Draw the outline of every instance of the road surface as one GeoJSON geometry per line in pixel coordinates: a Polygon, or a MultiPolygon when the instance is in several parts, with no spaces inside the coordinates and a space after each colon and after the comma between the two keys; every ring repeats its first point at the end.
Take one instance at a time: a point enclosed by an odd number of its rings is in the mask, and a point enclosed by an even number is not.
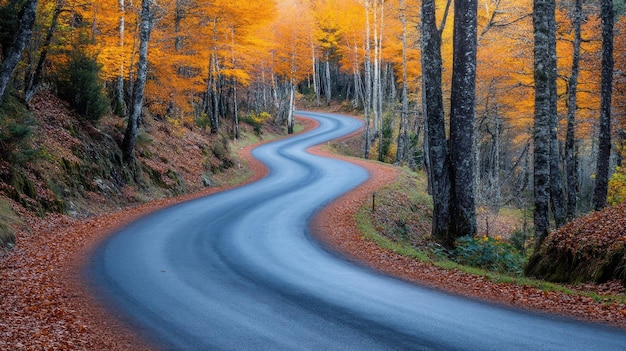
{"type": "Polygon", "coordinates": [[[321,123],[315,130],[256,148],[252,154],[269,166],[269,176],[252,184],[167,208],[137,221],[115,234],[95,252],[87,273],[101,299],[115,311],[141,329],[145,336],[164,350],[566,350],[626,350],[626,332],[538,314],[533,314],[458,297],[403,282],[347,261],[318,244],[308,233],[307,223],[324,205],[366,180],[368,176],[364,169],[345,162],[308,154],[305,149],[357,130],[362,125],[357,120],[336,115],[301,112],[321,123]]]}

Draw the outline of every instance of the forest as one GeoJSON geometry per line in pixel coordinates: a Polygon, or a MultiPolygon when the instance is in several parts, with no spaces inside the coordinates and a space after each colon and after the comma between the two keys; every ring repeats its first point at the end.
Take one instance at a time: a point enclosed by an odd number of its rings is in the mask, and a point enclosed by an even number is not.
{"type": "MultiPolygon", "coordinates": [[[[359,156],[426,171],[434,204],[432,234],[446,247],[454,247],[456,238],[476,235],[476,207],[487,208],[495,212],[506,207],[534,210],[534,235],[540,244],[548,232],[583,214],[626,201],[626,168],[621,166],[626,146],[626,22],[622,0],[476,0],[457,6],[450,0],[284,0],[264,1],[234,0],[1,0],[0,5],[0,43],[2,58],[0,73],[0,94],[4,108],[12,98],[28,103],[41,91],[57,95],[94,126],[106,114],[116,115],[126,126],[121,146],[124,163],[132,168],[136,161],[135,149],[144,114],[168,122],[179,134],[198,129],[211,135],[223,133],[235,140],[240,137],[240,123],[273,123],[293,132],[295,109],[334,109],[363,117],[365,124],[359,156]]],[[[5,111],[0,120],[0,155],[14,163],[25,126],[5,111]]]]}

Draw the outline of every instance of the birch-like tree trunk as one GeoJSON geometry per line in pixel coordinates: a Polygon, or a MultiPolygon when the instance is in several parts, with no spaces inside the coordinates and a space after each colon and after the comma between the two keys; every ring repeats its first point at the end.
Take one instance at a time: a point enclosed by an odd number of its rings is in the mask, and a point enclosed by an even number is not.
{"type": "Polygon", "coordinates": [[[599,210],[605,207],[607,203],[607,196],[611,147],[611,117],[612,87],[614,64],[613,52],[614,28],[614,17],[613,0],[601,0],[601,7],[602,45],[601,82],[601,97],[599,141],[595,185],[593,199],[594,209],[599,210]]]}
{"type": "Polygon", "coordinates": [[[365,58],[364,62],[365,68],[365,90],[364,113],[365,124],[364,135],[364,158],[369,160],[369,152],[371,140],[371,126],[370,122],[371,118],[372,96],[372,75],[370,35],[370,19],[369,21],[370,14],[371,0],[365,0],[366,31],[365,42],[365,58]]]}
{"type": "Polygon", "coordinates": [[[144,90],[147,78],[147,62],[148,48],[153,22],[153,15],[150,6],[150,0],[142,0],[141,17],[139,57],[137,73],[136,79],[134,83],[133,93],[132,108],[122,146],[123,156],[126,163],[131,163],[134,158],[134,150],[136,145],[136,141],[138,133],[138,124],[142,111],[144,94],[144,90]]]}
{"type": "Polygon", "coordinates": [[[550,39],[551,23],[555,23],[555,0],[534,0],[533,13],[534,41],[534,64],[535,98],[534,125],[533,135],[534,145],[534,215],[535,237],[538,246],[549,232],[549,219],[548,215],[550,199],[549,185],[550,181],[550,115],[552,111],[550,104],[551,98],[551,79],[556,76],[552,73],[557,69],[551,65],[555,62],[552,58],[550,39]]]}
{"type": "Polygon", "coordinates": [[[476,59],[477,41],[477,0],[456,0],[454,6],[453,49],[453,62],[450,125],[450,167],[452,188],[450,206],[450,234],[444,242],[446,246],[452,247],[456,238],[466,235],[474,236],[476,232],[476,215],[475,211],[473,138],[474,134],[475,106],[476,59]]]}
{"type": "Polygon", "coordinates": [[[38,0],[29,0],[25,3],[23,13],[17,31],[14,35],[14,40],[9,49],[7,55],[0,66],[0,103],[3,100],[14,71],[19,61],[26,44],[31,38],[36,17],[36,11],[38,0]]]}
{"type": "Polygon", "coordinates": [[[577,175],[577,156],[575,152],[575,142],[576,144],[575,134],[577,102],[577,90],[580,67],[581,31],[582,5],[582,0],[575,0],[572,22],[574,34],[571,73],[568,83],[568,103],[567,126],[565,145],[566,181],[567,202],[566,213],[566,217],[568,221],[573,220],[576,214],[577,202],[577,186],[578,182],[577,175]]]}

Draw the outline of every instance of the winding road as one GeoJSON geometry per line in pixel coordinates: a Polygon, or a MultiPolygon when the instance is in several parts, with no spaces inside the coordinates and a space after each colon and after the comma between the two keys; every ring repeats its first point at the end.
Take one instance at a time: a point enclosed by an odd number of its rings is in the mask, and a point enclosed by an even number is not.
{"type": "Polygon", "coordinates": [[[308,154],[305,149],[357,130],[362,124],[357,120],[337,115],[300,112],[302,116],[316,119],[321,125],[312,131],[258,147],[252,154],[270,167],[268,176],[255,183],[161,210],[126,227],[114,235],[94,253],[87,273],[99,295],[115,311],[133,322],[156,345],[165,350],[620,350],[626,349],[626,332],[539,314],[533,314],[458,297],[406,283],[345,260],[318,244],[308,233],[308,222],[324,205],[366,180],[369,174],[361,168],[345,162],[308,154]]]}

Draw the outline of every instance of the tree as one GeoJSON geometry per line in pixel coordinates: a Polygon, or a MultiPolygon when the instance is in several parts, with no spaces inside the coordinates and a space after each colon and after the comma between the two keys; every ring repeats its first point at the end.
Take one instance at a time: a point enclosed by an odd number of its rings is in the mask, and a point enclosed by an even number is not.
{"type": "Polygon", "coordinates": [[[18,64],[26,43],[31,39],[36,16],[36,11],[38,0],[27,0],[26,5],[25,3],[19,25],[13,41],[8,51],[7,55],[2,62],[0,69],[0,101],[2,101],[5,95],[8,86],[14,71],[18,64]]]}
{"type": "Polygon", "coordinates": [[[575,0],[574,8],[572,16],[572,23],[574,34],[574,39],[572,43],[573,52],[572,57],[571,73],[568,83],[568,95],[567,106],[568,110],[567,117],[567,125],[565,147],[566,179],[567,202],[566,215],[568,222],[575,218],[577,203],[577,160],[575,146],[575,133],[577,101],[578,78],[580,67],[581,33],[582,5],[582,0],[575,0]]]}
{"type": "Polygon", "coordinates": [[[467,235],[474,236],[476,232],[476,223],[474,185],[474,155],[473,151],[474,135],[475,103],[476,62],[477,44],[477,0],[455,0],[454,9],[454,39],[450,124],[450,168],[452,187],[450,206],[451,234],[446,244],[451,245],[457,237],[467,235]]]}
{"type": "Polygon", "coordinates": [[[426,147],[429,161],[427,165],[433,205],[432,236],[443,243],[449,243],[450,210],[449,205],[451,188],[448,164],[448,153],[445,129],[444,111],[442,93],[442,68],[441,45],[441,34],[437,27],[434,0],[423,0],[421,10],[421,28],[422,32],[421,41],[422,57],[423,111],[425,120],[427,145],[426,147]]]}
{"type": "Polygon", "coordinates": [[[141,4],[141,22],[139,38],[140,43],[139,52],[139,57],[137,73],[137,77],[134,83],[131,111],[128,122],[122,146],[123,158],[126,163],[131,163],[134,158],[134,152],[138,131],[138,123],[142,112],[144,95],[144,90],[147,78],[147,66],[148,46],[150,39],[151,32],[153,24],[153,15],[150,4],[151,0],[142,0],[141,4]]]}
{"type": "Polygon", "coordinates": [[[534,216],[535,234],[538,246],[549,232],[549,220],[548,216],[550,197],[550,118],[554,110],[551,105],[552,101],[551,97],[552,93],[553,81],[556,77],[556,58],[555,45],[550,41],[554,39],[551,32],[555,22],[555,0],[534,0],[533,13],[534,41],[534,64],[535,98],[534,125],[533,133],[534,149],[534,216]]]}
{"type": "Polygon", "coordinates": [[[614,63],[613,52],[613,43],[614,17],[613,0],[601,0],[602,41],[601,101],[600,112],[600,125],[596,176],[596,180],[593,199],[595,209],[599,210],[606,206],[609,175],[609,169],[611,149],[611,112],[612,90],[614,63]]]}

